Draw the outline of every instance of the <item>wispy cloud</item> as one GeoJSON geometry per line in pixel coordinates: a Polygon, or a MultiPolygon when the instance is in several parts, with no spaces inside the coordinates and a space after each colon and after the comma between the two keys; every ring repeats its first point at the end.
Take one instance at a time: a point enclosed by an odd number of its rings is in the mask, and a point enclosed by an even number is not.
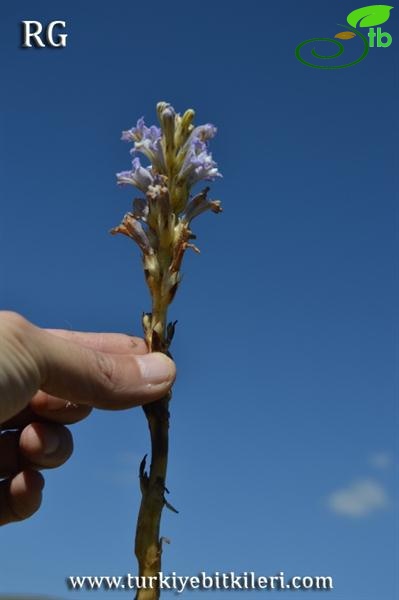
{"type": "Polygon", "coordinates": [[[376,452],[370,456],[370,460],[369,461],[371,466],[377,469],[386,470],[390,468],[392,464],[392,456],[387,452],[376,452]]]}
{"type": "Polygon", "coordinates": [[[384,488],[376,481],[371,479],[367,479],[354,482],[346,488],[338,490],[332,493],[328,500],[328,504],[331,510],[340,515],[356,518],[361,517],[365,517],[376,511],[387,508],[389,504],[389,500],[388,495],[384,488]]]}

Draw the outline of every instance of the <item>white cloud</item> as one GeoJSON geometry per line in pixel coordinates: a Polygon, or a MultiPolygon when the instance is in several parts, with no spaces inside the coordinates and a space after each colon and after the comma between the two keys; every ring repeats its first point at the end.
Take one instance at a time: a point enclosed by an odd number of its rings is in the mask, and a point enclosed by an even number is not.
{"type": "Polygon", "coordinates": [[[377,452],[379,453],[375,453],[370,456],[370,465],[375,468],[382,470],[386,470],[391,466],[392,462],[392,458],[390,454],[386,452],[377,452]]]}
{"type": "Polygon", "coordinates": [[[353,483],[345,489],[337,490],[330,495],[328,502],[330,509],[337,514],[352,517],[365,517],[377,510],[385,509],[389,503],[388,496],[384,488],[376,481],[369,479],[367,480],[360,480],[353,483]]]}

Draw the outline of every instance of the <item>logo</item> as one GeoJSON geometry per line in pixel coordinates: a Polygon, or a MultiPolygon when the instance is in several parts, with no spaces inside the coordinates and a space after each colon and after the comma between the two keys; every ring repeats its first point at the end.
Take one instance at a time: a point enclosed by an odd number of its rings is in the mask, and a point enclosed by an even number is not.
{"type": "Polygon", "coordinates": [[[52,21],[46,26],[44,34],[43,25],[40,21],[31,20],[27,20],[21,22],[21,48],[45,48],[46,46],[54,48],[62,48],[66,47],[66,42],[68,34],[64,33],[58,33],[56,39],[54,39],[54,29],[56,28],[65,29],[66,25],[65,21],[52,21]]]}
{"type": "Polygon", "coordinates": [[[368,54],[370,48],[386,48],[390,46],[392,42],[392,37],[390,33],[384,31],[378,26],[385,23],[389,19],[392,6],[384,5],[373,5],[354,10],[347,17],[347,21],[348,25],[339,25],[348,29],[340,32],[332,38],[315,38],[309,39],[299,44],[295,50],[295,54],[298,60],[302,63],[313,68],[322,69],[340,69],[352,66],[361,62],[368,54]],[[360,56],[343,65],[329,64],[316,64],[305,58],[302,52],[305,46],[319,42],[326,42],[333,43],[338,49],[334,54],[326,55],[318,53],[313,46],[311,53],[312,57],[323,61],[337,58],[343,54],[345,50],[345,46],[340,40],[347,42],[354,38],[361,39],[362,45],[362,52],[360,56]],[[368,32],[362,33],[358,28],[368,28],[368,32]]]}

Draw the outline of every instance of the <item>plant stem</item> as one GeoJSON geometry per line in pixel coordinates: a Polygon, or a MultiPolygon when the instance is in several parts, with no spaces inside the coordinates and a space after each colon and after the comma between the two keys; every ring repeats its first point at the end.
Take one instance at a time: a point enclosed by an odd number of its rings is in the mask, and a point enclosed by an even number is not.
{"type": "MultiPolygon", "coordinates": [[[[168,395],[143,407],[148,423],[151,440],[151,462],[149,476],[145,472],[145,457],[140,465],[140,483],[142,498],[137,523],[135,542],[135,552],[138,562],[140,577],[158,577],[161,567],[162,542],[160,538],[160,524],[162,512],[165,503],[164,499],[168,457],[169,403],[171,396],[171,392],[168,395]]],[[[160,311],[153,305],[153,323],[160,322],[164,325],[162,338],[157,336],[152,339],[150,349],[152,351],[164,351],[164,333],[166,318],[166,309],[160,311]]],[[[136,600],[158,600],[160,596],[158,581],[153,579],[153,588],[141,589],[137,590],[136,600]]],[[[147,587],[150,580],[145,579],[147,587]]]]}
{"type": "MultiPolygon", "coordinates": [[[[147,577],[157,577],[161,567],[161,561],[162,543],[160,539],[160,524],[162,511],[164,504],[165,483],[168,453],[169,403],[169,396],[143,407],[148,422],[151,438],[151,446],[152,456],[149,476],[140,475],[142,494],[142,499],[137,524],[135,547],[135,551],[139,566],[139,575],[147,577]]],[[[137,590],[136,600],[156,600],[161,596],[157,582],[153,588],[137,590]]],[[[146,586],[150,581],[146,579],[146,586]]]]}

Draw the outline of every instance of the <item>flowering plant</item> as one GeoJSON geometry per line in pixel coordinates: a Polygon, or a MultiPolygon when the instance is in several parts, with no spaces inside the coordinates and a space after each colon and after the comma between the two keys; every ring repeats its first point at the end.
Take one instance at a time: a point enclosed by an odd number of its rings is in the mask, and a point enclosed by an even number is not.
{"type": "MultiPolygon", "coordinates": [[[[120,225],[111,230],[113,234],[122,233],[135,241],[141,250],[145,277],[152,298],[152,311],[143,314],[143,328],[149,351],[160,351],[170,355],[169,349],[174,333],[176,322],[167,323],[167,310],[175,295],[181,279],[180,270],[185,251],[189,248],[200,252],[192,242],[196,238],[191,228],[192,220],[207,210],[217,213],[222,211],[220,201],[208,199],[209,186],[193,196],[192,189],[201,180],[212,180],[221,176],[208,148],[208,142],[216,133],[216,128],[210,124],[194,126],[194,111],[189,109],[181,116],[167,102],[160,102],[157,106],[160,127],[155,126],[147,127],[142,117],[138,120],[136,126],[122,133],[122,140],[134,143],[131,152],[134,156],[131,170],[117,173],[117,182],[122,185],[132,185],[142,192],[142,196],[134,199],[132,210],[125,215],[120,225]],[[150,164],[143,167],[137,153],[146,156],[150,164]]],[[[139,567],[139,576],[156,577],[161,569],[162,538],[160,538],[160,523],[163,506],[175,510],[165,498],[168,449],[169,407],[170,395],[143,407],[151,434],[151,464],[149,473],[146,472],[146,455],[142,461],[139,472],[142,497],[136,530],[135,549],[139,567]]],[[[152,589],[138,589],[136,600],[151,600],[159,598],[159,587],[152,589]]]]}

